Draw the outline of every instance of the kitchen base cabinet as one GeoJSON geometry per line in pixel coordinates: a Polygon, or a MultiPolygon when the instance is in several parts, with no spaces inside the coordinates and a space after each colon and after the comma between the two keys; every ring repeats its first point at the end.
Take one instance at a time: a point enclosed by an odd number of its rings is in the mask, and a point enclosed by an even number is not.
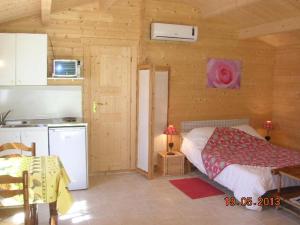
{"type": "Polygon", "coordinates": [[[21,129],[21,142],[25,144],[26,145],[31,145],[33,141],[34,142],[36,143],[36,155],[39,156],[48,155],[48,128],[46,127],[34,127],[30,128],[25,128],[21,129]]]}
{"type": "MultiPolygon", "coordinates": [[[[46,127],[29,127],[27,128],[0,128],[0,145],[10,142],[19,142],[29,146],[34,142],[36,143],[36,155],[39,156],[48,155],[48,128],[46,127]]],[[[21,153],[18,151],[10,151],[10,153],[21,153]]],[[[5,152],[1,153],[4,154],[5,152]]]]}
{"type": "MultiPolygon", "coordinates": [[[[9,128],[1,128],[0,131],[0,145],[7,143],[16,142],[20,142],[20,131],[19,129],[9,128]]],[[[9,153],[13,154],[17,154],[20,153],[19,151],[15,150],[9,150],[9,153]]],[[[7,151],[2,151],[4,152],[0,152],[0,156],[3,155],[5,155],[7,151]]]]}

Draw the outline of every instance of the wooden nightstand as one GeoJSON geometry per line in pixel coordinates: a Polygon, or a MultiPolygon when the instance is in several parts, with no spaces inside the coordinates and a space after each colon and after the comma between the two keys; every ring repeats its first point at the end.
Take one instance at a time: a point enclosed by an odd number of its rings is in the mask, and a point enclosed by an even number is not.
{"type": "Polygon", "coordinates": [[[300,216],[300,205],[294,202],[293,201],[292,199],[300,196],[300,186],[298,186],[287,188],[282,188],[281,186],[281,182],[282,176],[286,176],[290,178],[295,180],[300,181],[300,166],[293,166],[289,167],[286,167],[274,169],[272,170],[272,174],[277,175],[279,175],[279,179],[277,192],[278,196],[280,196],[281,203],[279,207],[287,210],[297,215],[298,216],[300,216]]]}
{"type": "Polygon", "coordinates": [[[176,155],[167,155],[167,152],[159,152],[158,155],[158,168],[160,172],[161,172],[163,176],[170,175],[176,176],[183,175],[184,173],[184,166],[185,156],[181,153],[176,151],[175,154],[176,155]]]}

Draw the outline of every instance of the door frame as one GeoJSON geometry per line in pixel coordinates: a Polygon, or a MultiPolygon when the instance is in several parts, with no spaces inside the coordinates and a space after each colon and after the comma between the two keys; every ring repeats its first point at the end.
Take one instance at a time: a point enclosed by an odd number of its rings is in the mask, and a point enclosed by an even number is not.
{"type": "MultiPolygon", "coordinates": [[[[136,170],[136,139],[137,131],[136,133],[137,120],[136,116],[137,104],[137,74],[136,74],[138,62],[138,51],[139,41],[133,41],[114,39],[85,38],[82,38],[81,41],[83,45],[84,56],[83,61],[84,68],[83,69],[84,78],[83,85],[83,115],[84,121],[90,124],[91,122],[92,104],[90,84],[91,82],[91,73],[90,50],[93,47],[106,47],[110,46],[115,47],[127,47],[131,49],[131,57],[132,55],[131,64],[130,89],[131,94],[130,95],[130,166],[129,170],[136,170]]],[[[91,140],[91,126],[88,126],[88,139],[91,140]]],[[[88,158],[90,162],[90,154],[88,158]]],[[[88,171],[92,171],[90,167],[88,171]]],[[[91,165],[89,162],[89,168],[91,165]]]]}

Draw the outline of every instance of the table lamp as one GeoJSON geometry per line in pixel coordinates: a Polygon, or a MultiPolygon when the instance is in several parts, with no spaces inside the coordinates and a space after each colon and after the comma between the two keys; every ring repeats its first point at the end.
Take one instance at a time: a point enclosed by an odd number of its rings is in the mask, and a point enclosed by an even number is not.
{"type": "Polygon", "coordinates": [[[174,144],[172,140],[172,136],[177,134],[176,129],[173,125],[170,125],[165,129],[164,134],[169,135],[170,135],[170,141],[168,145],[169,147],[167,151],[167,155],[175,155],[174,151],[173,153],[172,151],[172,147],[173,149],[174,144]]]}
{"type": "Polygon", "coordinates": [[[274,129],[273,128],[273,124],[272,121],[268,120],[267,122],[266,120],[263,126],[265,130],[266,128],[267,134],[265,137],[266,140],[269,141],[270,141],[271,138],[269,134],[270,134],[270,130],[274,129]]]}

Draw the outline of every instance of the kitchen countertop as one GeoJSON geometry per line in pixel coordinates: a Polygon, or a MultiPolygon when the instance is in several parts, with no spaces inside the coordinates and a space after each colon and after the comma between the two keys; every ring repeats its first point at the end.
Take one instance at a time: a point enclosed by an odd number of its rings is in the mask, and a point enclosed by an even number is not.
{"type": "Polygon", "coordinates": [[[53,119],[43,119],[23,120],[10,120],[6,122],[9,124],[4,125],[0,125],[0,128],[8,128],[35,127],[63,127],[82,126],[87,126],[87,123],[84,122],[82,118],[76,118],[76,121],[69,122],[61,118],[55,118],[53,119]]]}

